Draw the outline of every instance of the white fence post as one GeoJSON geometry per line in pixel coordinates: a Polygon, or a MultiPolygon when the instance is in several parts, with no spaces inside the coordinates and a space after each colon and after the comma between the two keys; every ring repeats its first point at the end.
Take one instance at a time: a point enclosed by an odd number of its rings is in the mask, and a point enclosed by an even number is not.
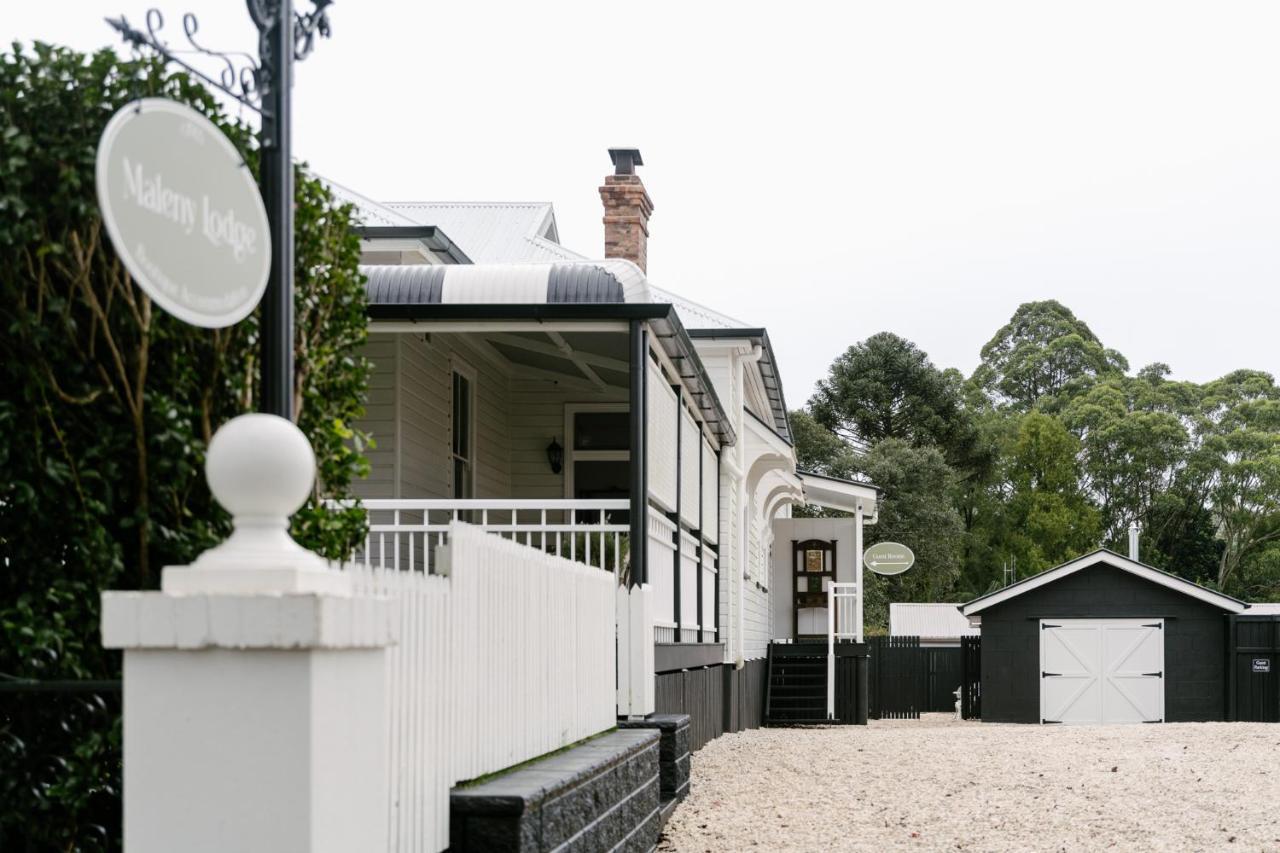
{"type": "Polygon", "coordinates": [[[381,597],[353,595],[350,580],[289,539],[286,518],[304,502],[314,478],[315,460],[306,438],[288,421],[268,415],[246,415],[225,424],[210,443],[206,471],[215,496],[234,516],[235,531],[226,542],[202,555],[192,566],[165,568],[160,592],[103,592],[102,641],[107,648],[124,649],[124,843],[130,853],[228,851],[291,853],[386,849],[387,647],[396,640],[391,601],[381,597]]]}
{"type": "Polygon", "coordinates": [[[639,718],[654,712],[655,704],[653,590],[647,585],[630,587],[621,586],[617,588],[618,658],[618,717],[639,718]]]}

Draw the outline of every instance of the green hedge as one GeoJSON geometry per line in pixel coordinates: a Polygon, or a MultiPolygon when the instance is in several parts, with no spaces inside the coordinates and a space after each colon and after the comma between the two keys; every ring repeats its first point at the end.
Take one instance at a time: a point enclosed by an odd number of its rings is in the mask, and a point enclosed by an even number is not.
{"type": "MultiPolygon", "coordinates": [[[[227,118],[206,88],[152,60],[122,61],[109,50],[88,56],[51,45],[15,46],[0,59],[0,473],[0,679],[106,679],[119,677],[120,658],[99,648],[99,591],[155,588],[162,566],[187,563],[226,534],[229,519],[211,500],[201,473],[205,449],[217,425],[256,406],[259,322],[256,314],[232,328],[211,331],[186,325],[154,308],[114,255],[99,218],[93,182],[96,144],[113,112],[139,96],[164,96],[190,105],[217,122],[257,170],[256,146],[251,129],[227,118]]],[[[364,511],[326,512],[320,499],[347,496],[352,480],[366,472],[365,437],[351,428],[361,414],[370,365],[358,354],[366,336],[365,302],[349,206],[338,204],[324,186],[299,169],[296,199],[296,418],[316,450],[321,480],[312,499],[293,521],[300,542],[330,557],[340,557],[365,535],[364,511]]],[[[52,698],[49,694],[0,695],[0,849],[99,849],[118,837],[119,739],[113,709],[84,707],[95,697],[52,698]]]]}

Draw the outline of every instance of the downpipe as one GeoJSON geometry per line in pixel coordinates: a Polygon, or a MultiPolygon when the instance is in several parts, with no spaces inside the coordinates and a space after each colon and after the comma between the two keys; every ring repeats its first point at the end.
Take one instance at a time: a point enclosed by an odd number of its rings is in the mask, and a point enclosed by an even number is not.
{"type": "MultiPolygon", "coordinates": [[[[749,518],[746,496],[746,458],[745,441],[740,439],[738,443],[738,509],[740,521],[739,542],[738,589],[737,600],[738,620],[735,655],[735,668],[740,669],[745,665],[745,586],[748,555],[747,548],[747,533],[749,518]]],[[[741,356],[738,377],[738,397],[740,405],[745,409],[745,377],[747,365],[758,363],[763,355],[763,347],[755,344],[749,354],[741,356]]]]}

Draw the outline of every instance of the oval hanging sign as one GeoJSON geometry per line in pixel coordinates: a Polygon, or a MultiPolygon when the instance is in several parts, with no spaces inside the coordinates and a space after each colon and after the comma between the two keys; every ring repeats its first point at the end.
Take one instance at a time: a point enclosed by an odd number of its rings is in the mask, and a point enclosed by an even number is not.
{"type": "Polygon", "coordinates": [[[166,99],[148,98],[129,104],[114,115],[105,128],[97,149],[96,170],[97,195],[106,229],[121,260],[142,289],[163,309],[189,324],[209,328],[227,327],[245,318],[260,301],[268,280],[271,249],[266,211],[251,172],[230,140],[207,118],[187,106],[166,99]]]}
{"type": "Polygon", "coordinates": [[[905,572],[913,565],[915,557],[911,549],[899,543],[889,542],[882,542],[871,546],[863,553],[863,561],[865,566],[875,573],[883,575],[896,575],[905,572]]]}

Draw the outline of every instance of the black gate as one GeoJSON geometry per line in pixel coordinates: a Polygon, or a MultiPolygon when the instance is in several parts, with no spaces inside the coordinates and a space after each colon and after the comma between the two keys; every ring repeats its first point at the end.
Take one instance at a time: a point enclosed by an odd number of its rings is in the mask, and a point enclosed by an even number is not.
{"type": "Polygon", "coordinates": [[[869,699],[868,716],[873,719],[918,719],[922,710],[927,703],[928,683],[927,661],[918,636],[869,637],[869,659],[868,663],[869,699]]]}
{"type": "Polygon", "coordinates": [[[1280,722],[1280,614],[1260,616],[1228,616],[1229,641],[1227,669],[1228,685],[1228,700],[1227,719],[1231,721],[1280,722]]]}
{"type": "Polygon", "coordinates": [[[961,637],[961,715],[963,719],[981,719],[981,636],[961,637]]]}
{"type": "Polygon", "coordinates": [[[922,648],[922,653],[925,657],[927,676],[927,691],[924,705],[922,710],[930,712],[955,712],[956,692],[962,683],[961,664],[962,651],[958,646],[922,648]]]}

